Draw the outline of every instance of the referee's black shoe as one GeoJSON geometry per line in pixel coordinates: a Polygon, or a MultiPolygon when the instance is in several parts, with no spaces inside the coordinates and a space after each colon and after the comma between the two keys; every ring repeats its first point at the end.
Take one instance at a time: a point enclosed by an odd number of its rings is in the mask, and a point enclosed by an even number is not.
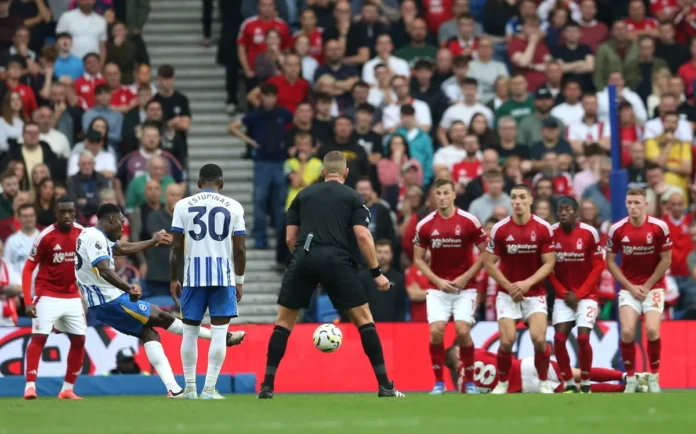
{"type": "Polygon", "coordinates": [[[269,386],[265,385],[262,384],[261,390],[258,395],[258,399],[273,399],[274,395],[273,389],[269,386]]]}
{"type": "Polygon", "coordinates": [[[379,387],[378,397],[391,397],[402,398],[406,396],[406,395],[396,389],[393,382],[391,384],[391,388],[387,388],[383,386],[379,387]]]}

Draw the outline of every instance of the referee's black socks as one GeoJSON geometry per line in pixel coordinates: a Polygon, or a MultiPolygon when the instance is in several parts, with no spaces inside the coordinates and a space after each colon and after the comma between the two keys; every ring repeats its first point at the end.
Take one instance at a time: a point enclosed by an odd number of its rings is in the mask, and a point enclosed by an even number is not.
{"type": "Polygon", "coordinates": [[[272,334],[269,341],[267,355],[267,361],[264,380],[263,384],[273,389],[277,369],[285,353],[290,332],[290,330],[282,326],[276,325],[273,330],[272,334]]]}
{"type": "Polygon", "coordinates": [[[377,333],[376,328],[374,323],[370,323],[359,327],[360,336],[364,352],[369,358],[379,385],[390,389],[392,386],[387,375],[383,352],[380,339],[377,333]]]}

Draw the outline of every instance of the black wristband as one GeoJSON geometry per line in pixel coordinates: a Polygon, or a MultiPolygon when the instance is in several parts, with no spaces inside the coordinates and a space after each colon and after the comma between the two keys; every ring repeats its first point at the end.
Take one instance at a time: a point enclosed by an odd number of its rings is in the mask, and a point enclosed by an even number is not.
{"type": "Polygon", "coordinates": [[[383,274],[382,273],[381,267],[377,267],[373,269],[370,269],[370,272],[373,278],[376,278],[383,274]]]}

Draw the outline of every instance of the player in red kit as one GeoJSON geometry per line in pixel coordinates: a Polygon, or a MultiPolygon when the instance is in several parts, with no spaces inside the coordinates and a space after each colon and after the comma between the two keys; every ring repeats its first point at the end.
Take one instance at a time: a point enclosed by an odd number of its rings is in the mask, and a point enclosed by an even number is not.
{"type": "Polygon", "coordinates": [[[557,209],[559,223],[552,226],[554,247],[556,254],[556,261],[553,273],[549,275],[549,280],[556,292],[552,321],[555,329],[554,345],[556,358],[560,369],[561,378],[565,383],[565,392],[579,392],[571,368],[570,359],[566,345],[568,336],[574,325],[578,326],[578,338],[581,379],[581,392],[590,394],[590,373],[593,356],[590,340],[590,334],[597,318],[598,308],[597,298],[598,280],[604,268],[604,261],[599,234],[594,227],[577,221],[578,203],[573,197],[565,196],[558,200],[557,209]]]}
{"type": "Polygon", "coordinates": [[[24,399],[37,399],[37,394],[35,385],[41,356],[48,337],[54,327],[67,335],[70,341],[70,348],[67,358],[67,373],[58,399],[83,399],[74,394],[73,387],[82,367],[84,353],[86,326],[84,310],[75,281],[74,264],[77,238],[83,230],[82,226],[74,222],[76,214],[75,204],[70,199],[60,198],[55,205],[56,222],[43,230],[35,240],[33,246],[22,273],[22,283],[27,316],[32,318],[32,337],[26,351],[26,382],[24,399]],[[35,281],[34,297],[32,299],[32,276],[37,267],[39,268],[35,281]]]}
{"type": "Polygon", "coordinates": [[[650,368],[650,374],[648,378],[648,390],[652,393],[659,393],[660,389],[658,376],[661,346],[660,335],[660,323],[664,305],[664,293],[666,286],[664,276],[671,264],[672,243],[667,225],[661,220],[647,215],[647,196],[645,190],[638,188],[630,188],[626,197],[626,205],[629,216],[611,226],[606,245],[608,270],[621,287],[619,294],[619,315],[621,330],[621,342],[620,347],[625,369],[628,375],[626,393],[635,393],[638,383],[635,373],[635,333],[637,320],[643,315],[648,342],[647,352],[650,368]],[[615,257],[621,253],[621,266],[617,265],[615,257]]]}
{"type": "Polygon", "coordinates": [[[523,184],[518,184],[512,188],[510,195],[513,211],[513,215],[502,220],[493,227],[489,243],[483,260],[486,271],[497,283],[496,309],[500,335],[500,345],[497,356],[497,363],[500,379],[492,394],[506,394],[510,386],[508,378],[512,364],[512,348],[517,336],[516,324],[521,319],[528,325],[535,350],[535,358],[534,363],[539,375],[541,393],[554,393],[548,379],[550,349],[546,342],[547,312],[546,293],[543,281],[553,270],[555,259],[552,228],[547,222],[531,213],[532,196],[529,187],[523,184]]]}
{"type": "Polygon", "coordinates": [[[454,184],[451,180],[438,179],[434,184],[437,209],[418,223],[414,240],[414,262],[418,268],[430,281],[430,286],[427,291],[426,301],[427,317],[430,329],[430,352],[436,383],[431,394],[441,394],[445,392],[443,369],[445,360],[444,333],[449,317],[454,317],[455,327],[460,345],[460,355],[465,367],[467,382],[466,389],[468,393],[479,393],[473,382],[474,344],[469,331],[473,325],[477,302],[477,292],[475,288],[475,278],[482,267],[482,261],[474,258],[474,245],[482,252],[485,247],[487,236],[479,221],[472,215],[454,206],[455,193],[454,184]],[[430,265],[424,260],[428,249],[431,255],[430,265]]]}

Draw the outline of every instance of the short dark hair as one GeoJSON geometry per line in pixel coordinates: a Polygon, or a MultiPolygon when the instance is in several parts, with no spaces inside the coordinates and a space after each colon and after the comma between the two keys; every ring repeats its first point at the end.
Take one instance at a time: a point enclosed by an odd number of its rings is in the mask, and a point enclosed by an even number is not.
{"type": "Polygon", "coordinates": [[[375,241],[375,245],[376,247],[383,246],[389,246],[393,251],[393,244],[391,240],[384,238],[382,238],[375,241]]]}
{"type": "Polygon", "coordinates": [[[427,59],[423,59],[421,58],[416,61],[414,66],[413,69],[416,70],[421,70],[426,69],[432,71],[433,69],[433,63],[427,59]]]}
{"type": "Polygon", "coordinates": [[[678,118],[680,116],[678,112],[674,111],[667,111],[663,113],[661,113],[661,116],[663,119],[669,116],[674,116],[678,118]]]}
{"type": "Polygon", "coordinates": [[[151,99],[145,104],[145,108],[146,110],[153,104],[157,104],[161,106],[162,105],[160,101],[156,99],[151,99]]]}
{"type": "MultiPolygon", "coordinates": [[[[62,196],[57,199],[56,200],[56,205],[63,203],[69,203],[74,204],[74,200],[67,196],[62,196]]],[[[56,185],[58,184],[54,183],[54,187],[58,186],[56,185]]]]}
{"type": "Polygon", "coordinates": [[[515,190],[525,190],[531,197],[532,192],[529,186],[525,184],[521,183],[517,183],[519,184],[515,184],[510,191],[515,190]]]}
{"type": "Polygon", "coordinates": [[[497,218],[493,217],[489,217],[484,223],[484,225],[489,224],[494,224],[494,225],[498,223],[500,221],[497,218]]]}
{"type": "Polygon", "coordinates": [[[350,116],[345,114],[340,114],[336,119],[334,123],[334,125],[336,124],[338,120],[347,120],[351,125],[352,127],[353,123],[353,119],[350,116]]]}
{"type": "Polygon", "coordinates": [[[645,189],[638,187],[633,187],[628,190],[626,194],[627,196],[634,195],[639,195],[645,197],[647,197],[647,193],[645,189]]]}
{"type": "Polygon", "coordinates": [[[441,187],[445,185],[449,185],[454,191],[455,187],[453,180],[441,178],[436,180],[435,180],[433,184],[433,188],[436,189],[441,187]]]}
{"type": "Polygon", "coordinates": [[[542,182],[548,182],[552,184],[553,186],[553,181],[551,178],[544,176],[543,176],[537,180],[535,184],[535,188],[542,182]]]}
{"type": "Polygon", "coordinates": [[[401,115],[413,116],[415,115],[415,111],[414,107],[410,104],[406,104],[401,106],[400,111],[401,115]]]}
{"type": "Polygon", "coordinates": [[[0,174],[0,181],[3,181],[10,178],[15,177],[16,179],[16,173],[15,175],[14,171],[8,170],[6,170],[0,174]]]}
{"type": "Polygon", "coordinates": [[[474,86],[478,86],[478,82],[475,78],[467,77],[462,82],[462,86],[469,85],[474,86]]]}
{"type": "Polygon", "coordinates": [[[362,103],[361,105],[360,103],[356,109],[356,112],[364,112],[368,113],[372,116],[374,114],[376,110],[374,106],[372,104],[366,103],[362,103]]]}
{"type": "Polygon", "coordinates": [[[659,165],[651,161],[647,161],[645,164],[645,170],[648,171],[657,169],[662,170],[662,166],[659,165]]]}
{"type": "Polygon", "coordinates": [[[369,84],[364,81],[360,80],[356,82],[355,82],[351,89],[351,91],[355,90],[355,89],[360,87],[369,89],[369,84]]]}
{"type": "Polygon", "coordinates": [[[17,216],[20,216],[24,210],[29,209],[31,209],[35,211],[36,213],[36,209],[33,204],[27,203],[20,205],[17,210],[17,216]]]}
{"type": "Polygon", "coordinates": [[[100,59],[99,55],[97,53],[93,52],[88,52],[90,53],[85,54],[82,59],[84,63],[88,58],[92,57],[94,57],[98,60],[100,59]]]}
{"type": "Polygon", "coordinates": [[[165,78],[173,78],[175,73],[175,70],[173,66],[169,64],[165,64],[161,66],[160,66],[158,70],[158,77],[165,78]]]}
{"type": "Polygon", "coordinates": [[[29,126],[36,126],[38,129],[38,124],[35,122],[31,120],[25,121],[22,129],[23,132],[25,132],[29,126]]]}
{"type": "Polygon", "coordinates": [[[454,57],[453,62],[453,64],[452,62],[454,68],[464,67],[468,67],[468,63],[470,62],[470,58],[467,56],[461,55],[457,55],[459,56],[454,57]]]}
{"type": "Polygon", "coordinates": [[[102,218],[121,213],[121,210],[119,206],[114,204],[108,203],[100,205],[96,213],[98,220],[101,220],[102,218]]]}
{"type": "Polygon", "coordinates": [[[568,20],[568,21],[565,26],[566,29],[571,27],[580,28],[580,24],[573,20],[568,20]]]}
{"type": "Polygon", "coordinates": [[[388,66],[384,63],[379,63],[375,65],[373,69],[375,71],[379,68],[388,68],[388,66]]]}
{"type": "Polygon", "coordinates": [[[329,103],[333,102],[333,97],[329,94],[325,92],[316,92],[315,95],[316,102],[329,103]]]}
{"type": "Polygon", "coordinates": [[[259,88],[261,94],[264,95],[278,95],[278,88],[275,84],[271,83],[263,83],[259,88]]]}
{"type": "Polygon", "coordinates": [[[96,86],[94,91],[94,95],[104,94],[106,93],[110,93],[111,91],[110,87],[106,84],[100,84],[96,86]]]}
{"type": "Polygon", "coordinates": [[[474,19],[473,15],[467,12],[461,14],[457,17],[457,21],[464,19],[474,20],[474,19]]]}
{"type": "Polygon", "coordinates": [[[56,40],[58,40],[62,38],[68,38],[72,40],[72,35],[68,32],[61,32],[56,35],[56,40]]]}
{"type": "Polygon", "coordinates": [[[214,183],[219,181],[223,176],[222,169],[218,165],[209,163],[202,166],[199,172],[199,181],[207,183],[214,183]]]}
{"type": "Polygon", "coordinates": [[[483,178],[486,180],[498,179],[503,180],[504,178],[503,174],[500,170],[494,169],[492,169],[487,171],[483,174],[483,178]]]}

